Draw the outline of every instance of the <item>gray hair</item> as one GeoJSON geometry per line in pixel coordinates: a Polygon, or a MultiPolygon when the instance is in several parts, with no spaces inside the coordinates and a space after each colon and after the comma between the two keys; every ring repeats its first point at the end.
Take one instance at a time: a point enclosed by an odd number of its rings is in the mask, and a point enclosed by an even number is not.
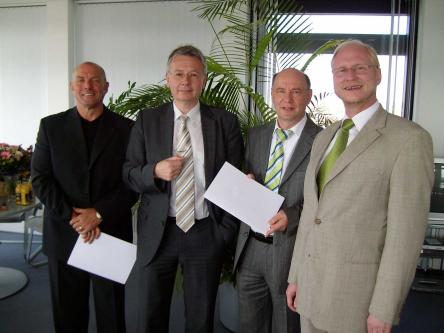
{"type": "Polygon", "coordinates": [[[201,51],[197,48],[191,45],[184,45],[179,47],[178,47],[171,52],[168,58],[167,65],[167,71],[169,71],[171,63],[174,57],[179,55],[195,57],[196,58],[201,62],[205,77],[207,74],[207,67],[205,57],[201,51]]]}
{"type": "Polygon", "coordinates": [[[356,39],[351,39],[345,41],[337,46],[333,54],[332,60],[331,62],[332,64],[334,60],[337,55],[343,48],[348,46],[351,45],[359,46],[363,48],[367,51],[371,61],[372,65],[377,66],[375,67],[380,68],[379,60],[378,59],[378,55],[376,51],[372,46],[361,41],[356,39]]]}

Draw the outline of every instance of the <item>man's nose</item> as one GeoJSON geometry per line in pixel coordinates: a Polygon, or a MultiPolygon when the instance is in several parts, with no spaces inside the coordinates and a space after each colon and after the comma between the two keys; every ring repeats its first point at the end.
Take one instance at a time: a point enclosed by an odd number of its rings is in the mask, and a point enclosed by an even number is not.
{"type": "Polygon", "coordinates": [[[352,67],[350,68],[346,68],[345,71],[344,78],[348,79],[352,79],[356,78],[357,74],[356,76],[357,69],[352,67]]]}
{"type": "Polygon", "coordinates": [[[293,96],[292,92],[288,91],[284,93],[284,100],[287,101],[291,101],[293,100],[293,96]]]}
{"type": "Polygon", "coordinates": [[[187,74],[184,74],[181,80],[182,83],[189,84],[191,80],[191,76],[187,74]]]}

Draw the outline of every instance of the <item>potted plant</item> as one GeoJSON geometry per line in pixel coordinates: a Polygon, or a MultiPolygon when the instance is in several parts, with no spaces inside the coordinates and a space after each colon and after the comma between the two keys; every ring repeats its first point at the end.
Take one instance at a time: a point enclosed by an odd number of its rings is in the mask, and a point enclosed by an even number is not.
{"type": "Polygon", "coordinates": [[[29,176],[30,162],[32,151],[32,146],[24,150],[20,145],[11,145],[4,143],[0,143],[0,210],[6,210],[7,208],[6,201],[7,203],[7,197],[14,194],[16,182],[22,177],[29,176]]]}

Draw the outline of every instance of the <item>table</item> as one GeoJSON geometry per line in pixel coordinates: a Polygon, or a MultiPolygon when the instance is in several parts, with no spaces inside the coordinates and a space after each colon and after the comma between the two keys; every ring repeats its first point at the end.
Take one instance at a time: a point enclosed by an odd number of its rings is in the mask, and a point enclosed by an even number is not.
{"type": "MultiPolygon", "coordinates": [[[[0,299],[3,299],[12,295],[18,292],[24,288],[28,284],[28,279],[26,275],[19,270],[11,268],[5,267],[0,267],[0,299]]],[[[31,211],[40,203],[34,202],[29,205],[25,206],[21,206],[16,204],[14,200],[8,200],[8,210],[4,211],[0,211],[0,222],[20,222],[24,220],[27,213],[31,211]]]]}
{"type": "Polygon", "coordinates": [[[418,291],[440,294],[444,294],[444,268],[443,264],[444,260],[444,243],[443,239],[444,233],[444,220],[437,219],[429,220],[427,232],[421,252],[420,257],[427,259],[427,264],[420,269],[417,269],[417,273],[412,285],[412,289],[418,291]],[[434,269],[433,266],[429,268],[428,259],[440,259],[440,265],[439,269],[434,269]]]}
{"type": "Polygon", "coordinates": [[[4,211],[0,211],[0,223],[4,222],[8,222],[11,220],[8,218],[13,218],[19,216],[24,213],[28,212],[34,209],[39,203],[35,201],[34,201],[30,204],[25,206],[19,205],[16,204],[14,197],[11,197],[11,199],[8,199],[8,210],[4,211]]]}

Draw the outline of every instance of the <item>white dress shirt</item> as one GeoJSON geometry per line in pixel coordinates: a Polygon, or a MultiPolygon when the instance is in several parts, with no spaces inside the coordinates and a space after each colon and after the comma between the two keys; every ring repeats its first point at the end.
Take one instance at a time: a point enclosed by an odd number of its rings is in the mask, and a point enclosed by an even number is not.
{"type": "MultiPolygon", "coordinates": [[[[365,126],[368,121],[376,112],[380,108],[380,104],[381,103],[377,102],[368,108],[360,112],[351,118],[355,126],[352,127],[349,131],[349,135],[347,143],[347,146],[354,140],[360,131],[365,126]]],[[[339,130],[338,130],[329,145],[323,156],[322,162],[331,150],[335,142],[338,135],[339,130]]],[[[342,120],[341,126],[344,121],[347,117],[342,120]]]]}
{"type": "MultiPolygon", "coordinates": [[[[292,133],[283,143],[284,152],[284,156],[282,174],[282,178],[285,173],[287,167],[295,148],[307,121],[306,115],[294,126],[286,131],[291,131],[292,133]]],[[[273,133],[273,136],[271,144],[269,160],[270,160],[277,138],[276,129],[279,127],[276,119],[275,129],[273,133]]]]}
{"type": "MultiPolygon", "coordinates": [[[[186,114],[189,118],[187,122],[187,128],[190,134],[192,148],[194,173],[195,191],[195,219],[201,219],[206,218],[209,214],[207,205],[204,200],[205,186],[204,153],[204,147],[201,120],[200,105],[199,103],[186,114]]],[[[173,149],[173,155],[178,155],[176,150],[179,125],[179,117],[183,114],[173,102],[174,112],[174,126],[173,149]]],[[[176,182],[174,179],[171,183],[171,191],[169,212],[169,216],[176,217],[176,209],[175,205],[176,197],[176,182]]]]}

